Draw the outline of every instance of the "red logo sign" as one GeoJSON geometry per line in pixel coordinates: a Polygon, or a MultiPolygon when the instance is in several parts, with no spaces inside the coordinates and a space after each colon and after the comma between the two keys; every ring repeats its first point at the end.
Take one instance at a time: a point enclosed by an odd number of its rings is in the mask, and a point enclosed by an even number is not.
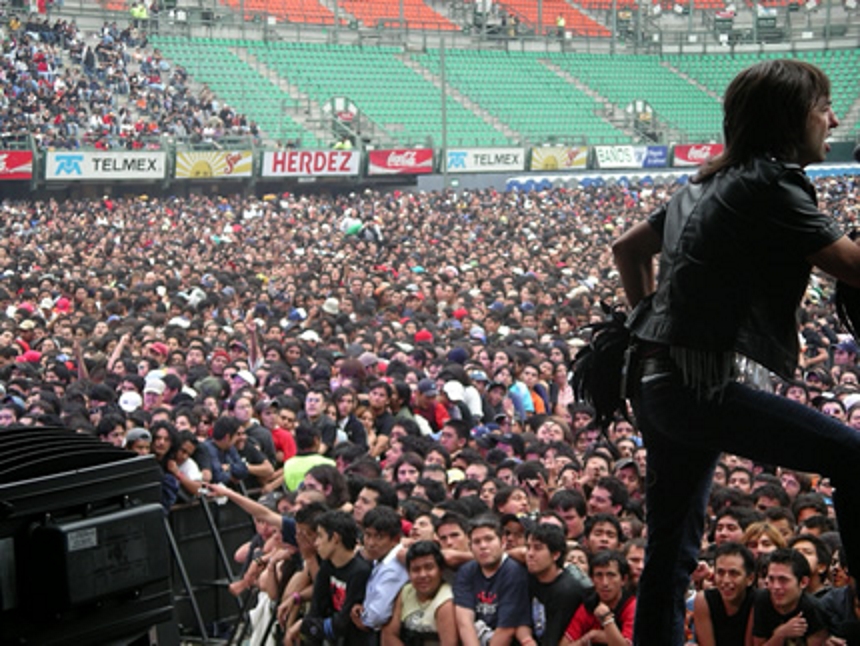
{"type": "Polygon", "coordinates": [[[369,152],[368,163],[368,175],[415,174],[424,174],[431,173],[433,169],[433,149],[398,149],[396,150],[378,150],[369,152]]]}
{"type": "Polygon", "coordinates": [[[332,150],[325,151],[317,150],[296,150],[280,152],[268,152],[264,153],[263,176],[268,177],[288,176],[293,177],[338,176],[357,175],[359,171],[360,151],[332,150]]]}
{"type": "Polygon", "coordinates": [[[32,178],[32,152],[26,151],[0,151],[0,180],[28,180],[32,178]]]}
{"type": "Polygon", "coordinates": [[[674,166],[682,167],[695,166],[699,166],[709,159],[716,156],[722,152],[724,147],[722,143],[708,143],[702,144],[676,145],[674,149],[674,166]]]}

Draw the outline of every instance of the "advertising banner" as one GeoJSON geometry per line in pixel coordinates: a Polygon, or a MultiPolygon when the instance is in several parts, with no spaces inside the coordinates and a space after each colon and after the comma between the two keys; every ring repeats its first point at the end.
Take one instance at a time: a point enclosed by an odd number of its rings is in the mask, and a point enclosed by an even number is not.
{"type": "Polygon", "coordinates": [[[152,180],[163,179],[165,175],[165,162],[166,156],[164,152],[137,151],[133,152],[47,152],[45,179],[49,181],[90,180],[152,180]]]}
{"type": "Polygon", "coordinates": [[[531,149],[530,171],[548,171],[568,169],[585,169],[587,164],[588,148],[584,146],[578,147],[556,146],[548,146],[531,149]]]}
{"type": "Polygon", "coordinates": [[[596,168],[603,169],[628,169],[661,168],[668,166],[668,146],[644,146],[622,145],[620,146],[594,146],[596,168]]]}
{"type": "Polygon", "coordinates": [[[720,154],[723,150],[723,144],[719,143],[707,143],[703,144],[697,144],[675,145],[674,152],[673,166],[682,167],[699,166],[708,159],[720,154]]]}
{"type": "Polygon", "coordinates": [[[5,180],[28,180],[32,178],[32,152],[28,151],[0,151],[0,181],[5,180]]]}
{"type": "Polygon", "coordinates": [[[205,152],[178,152],[176,156],[175,177],[191,179],[252,177],[253,161],[252,151],[207,151],[205,152]]]}
{"type": "Polygon", "coordinates": [[[395,150],[376,150],[368,152],[368,175],[418,174],[427,174],[433,172],[433,149],[397,149],[395,150]]]}
{"type": "Polygon", "coordinates": [[[335,176],[353,176],[359,173],[361,155],[359,151],[337,150],[285,150],[287,151],[264,152],[262,177],[312,177],[335,176]]]}
{"type": "Polygon", "coordinates": [[[448,150],[446,162],[448,172],[490,172],[523,171],[525,167],[525,148],[474,148],[468,149],[448,150]]]}

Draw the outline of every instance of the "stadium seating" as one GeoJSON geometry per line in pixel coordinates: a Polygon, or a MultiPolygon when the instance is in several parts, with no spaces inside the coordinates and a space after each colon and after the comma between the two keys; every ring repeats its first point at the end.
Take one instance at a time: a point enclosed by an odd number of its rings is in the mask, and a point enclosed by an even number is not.
{"type": "MultiPolygon", "coordinates": [[[[448,140],[451,146],[486,146],[552,142],[613,144],[630,143],[630,136],[604,114],[607,104],[619,115],[634,101],[646,101],[659,121],[672,129],[672,137],[682,141],[707,141],[719,139],[721,131],[721,97],[729,81],[738,71],[763,58],[785,56],[781,53],[718,55],[614,55],[574,53],[556,54],[449,49],[446,54],[448,85],[495,119],[496,127],[452,97],[447,98],[448,140]],[[550,69],[556,64],[564,73],[550,69]]],[[[289,116],[295,101],[269,77],[273,74],[287,80],[321,106],[337,96],[351,100],[376,127],[376,138],[404,145],[441,145],[441,90],[421,73],[422,69],[440,78],[440,52],[432,48],[423,53],[404,53],[403,48],[291,43],[220,39],[208,41],[154,36],[153,42],[162,48],[166,56],[186,66],[196,80],[207,84],[227,103],[256,121],[270,139],[300,139],[304,146],[323,145],[289,116]],[[229,51],[229,47],[247,48],[267,69],[264,75],[229,51]]],[[[834,111],[843,119],[859,96],[856,80],[860,74],[860,53],[855,50],[833,50],[796,54],[823,68],[832,79],[834,111]]]]}
{"type": "MultiPolygon", "coordinates": [[[[617,8],[638,11],[640,2],[638,0],[579,0],[574,3],[588,10],[611,10],[614,1],[617,8]]],[[[664,11],[672,11],[676,4],[684,5],[688,4],[688,0],[643,0],[642,7],[643,11],[650,11],[654,5],[659,4],[664,11]]],[[[695,10],[716,11],[724,10],[729,0],[693,0],[693,6],[695,10]]]]}
{"type": "Polygon", "coordinates": [[[253,119],[270,138],[281,140],[300,140],[304,147],[313,147],[318,144],[314,135],[295,122],[289,114],[288,108],[295,107],[296,103],[289,95],[229,51],[228,47],[244,42],[220,39],[198,40],[154,36],[151,43],[159,47],[165,56],[184,66],[196,81],[207,84],[216,95],[235,109],[253,119]]]}
{"type": "Polygon", "coordinates": [[[359,20],[368,28],[391,26],[398,26],[400,17],[400,5],[402,1],[404,25],[410,29],[441,30],[458,30],[459,27],[429,7],[421,0],[340,0],[340,6],[359,20]]]}
{"type": "Polygon", "coordinates": [[[758,3],[753,0],[746,0],[745,2],[746,6],[753,10],[756,6],[757,3],[767,8],[775,8],[786,7],[792,4],[799,5],[805,4],[805,0],[802,2],[799,0],[762,0],[758,3]]]}
{"type": "MultiPolygon", "coordinates": [[[[789,53],[777,52],[760,55],[745,53],[739,53],[733,56],[719,55],[676,55],[664,57],[667,63],[689,76],[716,94],[722,96],[731,79],[743,69],[763,59],[793,57],[789,53]]],[[[857,80],[860,75],[860,52],[855,49],[845,49],[796,53],[795,57],[809,62],[823,69],[828,75],[832,83],[832,98],[834,111],[839,118],[845,117],[851,106],[858,98],[857,80]]]]}
{"type": "MultiPolygon", "coordinates": [[[[619,143],[628,138],[597,115],[601,107],[599,103],[547,68],[540,62],[537,54],[466,50],[446,52],[447,82],[534,143],[540,143],[570,135],[604,143],[619,143]]],[[[440,71],[439,54],[436,49],[415,58],[437,75],[440,71]]]]}
{"type": "Polygon", "coordinates": [[[611,10],[614,1],[616,7],[620,9],[624,8],[629,9],[636,9],[639,3],[635,0],[579,0],[576,4],[588,10],[611,10]]]}
{"type": "MultiPolygon", "coordinates": [[[[335,97],[346,97],[358,106],[364,114],[402,144],[426,144],[429,138],[438,145],[442,140],[441,115],[441,93],[438,88],[396,57],[402,50],[390,47],[360,47],[344,45],[329,45],[276,43],[268,46],[260,43],[249,43],[250,50],[262,61],[321,104],[335,97]]],[[[453,145],[504,145],[508,143],[505,136],[449,96],[447,100],[448,142],[453,145]]]]}
{"type": "Polygon", "coordinates": [[[106,0],[100,4],[103,8],[109,11],[120,12],[128,12],[130,7],[129,3],[125,0],[106,0]]]}
{"type": "Polygon", "coordinates": [[[542,12],[539,17],[538,3],[533,0],[501,0],[500,5],[512,15],[517,16],[527,24],[544,33],[552,33],[556,28],[556,20],[558,16],[563,16],[565,20],[565,30],[577,36],[602,37],[608,37],[611,33],[607,28],[587,16],[563,0],[542,0],[542,12]],[[540,21],[543,29],[538,29],[540,21]]]}
{"type": "Polygon", "coordinates": [[[329,9],[315,0],[221,0],[227,5],[237,11],[243,11],[246,19],[259,15],[273,16],[280,21],[327,25],[334,25],[335,17],[329,9]]]}
{"type": "Polygon", "coordinates": [[[654,110],[658,119],[686,133],[691,139],[708,140],[719,136],[721,129],[721,106],[719,100],[664,66],[657,56],[574,54],[551,57],[566,71],[608,99],[619,108],[623,109],[636,100],[646,101],[654,110]]]}

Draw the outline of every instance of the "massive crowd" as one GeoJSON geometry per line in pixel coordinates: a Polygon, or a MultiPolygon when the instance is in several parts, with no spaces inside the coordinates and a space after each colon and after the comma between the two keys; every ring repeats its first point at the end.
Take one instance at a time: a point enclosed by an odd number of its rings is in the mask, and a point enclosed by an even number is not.
{"type": "Polygon", "coordinates": [[[191,92],[187,70],[165,60],[158,48],[150,47],[145,29],[131,24],[122,29],[114,22],[105,24],[96,34],[85,34],[73,21],[59,20],[51,22],[34,14],[24,21],[14,14],[6,21],[0,72],[3,89],[0,99],[0,130],[4,137],[33,136],[40,148],[53,150],[86,147],[104,150],[156,148],[160,146],[160,135],[170,135],[200,144],[214,144],[225,135],[259,135],[256,124],[221,101],[205,86],[198,92],[191,92]]]}
{"type": "MultiPolygon", "coordinates": [[[[587,326],[624,302],[608,248],[612,240],[669,196],[677,186],[605,184],[527,194],[478,191],[435,193],[365,192],[334,197],[307,195],[152,197],[3,202],[0,250],[0,385],[0,424],[50,424],[97,436],[123,449],[153,455],[162,468],[164,509],[201,495],[228,497],[256,517],[258,533],[236,556],[245,564],[232,592],[260,595],[253,622],[258,640],[281,631],[285,640],[403,643],[624,643],[631,638],[635,585],[643,560],[645,451],[633,421],[617,418],[602,435],[587,404],[576,401],[568,382],[571,356],[590,339],[587,326]]],[[[714,474],[710,528],[690,601],[690,639],[707,645],[742,605],[756,639],[791,630],[853,639],[853,591],[839,565],[828,474],[804,474],[727,455],[714,474]],[[789,591],[779,598],[753,588],[777,578],[789,591]],[[789,618],[802,606],[804,623],[789,618]]],[[[831,308],[831,284],[814,280],[798,318],[804,350],[797,381],[772,386],[860,429],[858,345],[842,332],[831,308]]],[[[821,208],[853,227],[859,199],[854,177],[818,179],[821,208]]]]}

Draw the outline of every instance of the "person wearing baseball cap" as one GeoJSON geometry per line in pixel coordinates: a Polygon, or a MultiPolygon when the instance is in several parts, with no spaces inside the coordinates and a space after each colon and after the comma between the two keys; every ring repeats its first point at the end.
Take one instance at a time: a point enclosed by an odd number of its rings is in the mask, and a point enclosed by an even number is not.
{"type": "Polygon", "coordinates": [[[16,340],[23,350],[25,352],[31,349],[30,345],[33,341],[35,336],[36,322],[33,318],[27,318],[18,323],[18,336],[16,340]]]}
{"type": "Polygon", "coordinates": [[[435,381],[428,378],[424,378],[419,381],[413,397],[413,413],[425,419],[429,424],[433,433],[438,433],[450,416],[443,405],[438,400],[438,390],[435,381]]]}
{"type": "Polygon", "coordinates": [[[834,365],[842,367],[855,366],[857,363],[858,355],[860,351],[856,342],[852,337],[839,342],[834,348],[833,359],[834,365]]]}
{"type": "Polygon", "coordinates": [[[149,455],[151,451],[152,436],[147,430],[141,427],[137,427],[128,431],[125,438],[125,449],[141,455],[149,455]]]}
{"type": "Polygon", "coordinates": [[[216,348],[212,353],[209,360],[209,367],[211,374],[218,377],[222,376],[226,367],[230,363],[231,358],[227,351],[222,348],[216,348]]]}
{"type": "Polygon", "coordinates": [[[169,353],[169,349],[167,345],[159,341],[151,342],[148,348],[148,355],[157,362],[160,366],[166,363],[169,353]]]}
{"type": "Polygon", "coordinates": [[[148,378],[145,383],[143,394],[143,409],[149,412],[163,405],[163,397],[166,386],[163,380],[159,378],[148,378]]]}

